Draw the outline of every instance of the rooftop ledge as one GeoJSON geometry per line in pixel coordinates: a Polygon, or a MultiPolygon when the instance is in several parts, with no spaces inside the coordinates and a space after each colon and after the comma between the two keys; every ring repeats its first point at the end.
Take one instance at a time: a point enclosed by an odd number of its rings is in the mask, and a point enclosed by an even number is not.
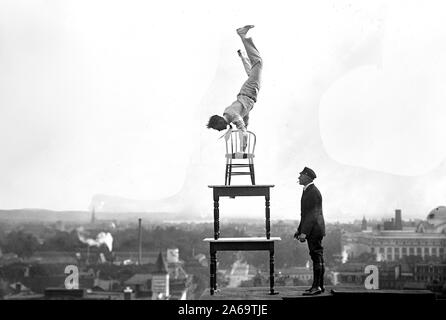
{"type": "Polygon", "coordinates": [[[321,299],[325,300],[327,299],[335,301],[339,300],[348,302],[352,300],[363,301],[393,301],[398,300],[403,301],[434,302],[436,298],[434,293],[429,290],[367,290],[363,288],[331,286],[327,286],[325,292],[319,295],[313,296],[302,296],[303,293],[309,286],[276,286],[274,290],[278,293],[275,295],[269,295],[269,287],[247,287],[225,288],[218,289],[212,296],[209,293],[209,288],[205,289],[198,300],[290,300],[321,299]]]}
{"type": "Polygon", "coordinates": [[[270,187],[274,187],[275,185],[268,184],[266,185],[208,185],[209,188],[245,188],[247,187],[252,188],[259,188],[270,187]]]}
{"type": "Polygon", "coordinates": [[[270,240],[265,237],[239,237],[237,238],[220,238],[216,240],[213,238],[206,238],[202,241],[209,242],[263,242],[267,241],[268,242],[275,241],[279,241],[282,239],[279,237],[270,237],[270,240]]]}

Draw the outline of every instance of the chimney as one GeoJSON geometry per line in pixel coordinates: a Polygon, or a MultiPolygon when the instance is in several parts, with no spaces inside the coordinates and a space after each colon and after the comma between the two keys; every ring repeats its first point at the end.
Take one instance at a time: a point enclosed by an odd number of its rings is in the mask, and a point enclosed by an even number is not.
{"type": "Polygon", "coordinates": [[[124,293],[124,300],[131,300],[131,295],[133,291],[130,287],[127,286],[123,291],[124,293]]]}
{"type": "Polygon", "coordinates": [[[95,212],[95,208],[94,205],[92,209],[91,224],[94,224],[96,221],[95,212]]]}
{"type": "Polygon", "coordinates": [[[142,255],[142,228],[141,223],[142,219],[140,218],[139,217],[138,237],[138,265],[141,265],[142,255]]]}
{"type": "Polygon", "coordinates": [[[401,209],[396,209],[395,212],[395,229],[398,230],[402,230],[402,216],[401,209]]]}

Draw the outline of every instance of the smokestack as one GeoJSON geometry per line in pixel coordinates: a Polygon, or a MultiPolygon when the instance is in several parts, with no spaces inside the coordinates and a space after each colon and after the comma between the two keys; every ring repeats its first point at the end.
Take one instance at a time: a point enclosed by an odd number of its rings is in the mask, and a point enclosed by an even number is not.
{"type": "Polygon", "coordinates": [[[94,205],[92,209],[91,224],[94,224],[96,221],[95,212],[95,208],[94,205]]]}
{"type": "Polygon", "coordinates": [[[140,217],[139,219],[138,238],[138,265],[141,265],[142,255],[142,228],[141,223],[142,219],[140,217]]]}
{"type": "Polygon", "coordinates": [[[402,230],[402,216],[401,209],[396,209],[395,212],[395,229],[398,230],[402,230]]]}

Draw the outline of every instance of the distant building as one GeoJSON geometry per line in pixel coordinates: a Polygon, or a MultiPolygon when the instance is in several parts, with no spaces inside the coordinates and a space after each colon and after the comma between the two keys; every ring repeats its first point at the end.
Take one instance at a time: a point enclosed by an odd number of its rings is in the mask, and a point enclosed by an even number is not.
{"type": "Polygon", "coordinates": [[[201,253],[194,256],[194,257],[199,264],[200,262],[200,265],[204,267],[208,267],[208,262],[206,256],[203,254],[201,253]]]}
{"type": "Polygon", "coordinates": [[[420,263],[422,264],[416,264],[414,270],[414,280],[420,282],[429,282],[446,283],[446,264],[420,263]]]}
{"type": "Polygon", "coordinates": [[[388,221],[385,221],[383,225],[383,229],[387,231],[394,230],[403,230],[402,219],[401,209],[396,209],[395,212],[395,217],[388,221]]]}
{"type": "Polygon", "coordinates": [[[32,257],[29,258],[25,261],[28,263],[53,264],[76,265],[78,261],[75,254],[71,252],[63,251],[37,251],[33,253],[32,257]]]}
{"type": "MultiPolygon", "coordinates": [[[[406,263],[383,263],[379,265],[379,289],[391,289],[400,290],[405,289],[408,283],[414,283],[414,267],[406,263]]],[[[418,288],[422,288],[419,285],[418,288]]]]}
{"type": "Polygon", "coordinates": [[[338,267],[337,270],[331,273],[332,281],[334,285],[353,286],[363,286],[365,280],[366,274],[364,273],[364,269],[366,265],[365,263],[348,263],[338,267]]]}
{"type": "MultiPolygon", "coordinates": [[[[125,261],[127,265],[128,264],[137,264],[139,256],[139,251],[113,251],[114,263],[116,265],[122,265],[125,261]]],[[[141,256],[141,265],[148,264],[155,264],[158,258],[159,252],[155,251],[142,251],[141,256]]],[[[167,255],[163,255],[163,259],[167,259],[167,255]]]]}
{"type": "Polygon", "coordinates": [[[313,279],[313,272],[311,268],[307,267],[289,267],[291,268],[287,268],[281,269],[279,270],[280,274],[280,276],[294,280],[295,279],[300,281],[304,283],[310,283],[313,279]]]}
{"type": "Polygon", "coordinates": [[[367,230],[367,220],[366,220],[364,215],[361,225],[361,231],[363,231],[367,230]]]}
{"type": "Polygon", "coordinates": [[[441,233],[446,234],[446,206],[440,206],[430,211],[427,217],[426,221],[421,222],[417,227],[417,233],[426,233],[437,234],[441,233]]]}
{"type": "Polygon", "coordinates": [[[118,227],[118,223],[116,219],[98,219],[96,214],[95,207],[92,208],[90,223],[83,225],[83,229],[86,230],[100,230],[104,231],[108,230],[109,231],[114,230],[118,227]]]}
{"type": "MultiPolygon", "coordinates": [[[[186,273],[183,267],[184,262],[179,259],[178,249],[169,249],[167,263],[164,255],[160,252],[155,255],[151,252],[147,253],[150,257],[155,256],[155,260],[141,265],[131,264],[93,263],[86,268],[76,260],[75,253],[63,252],[37,252],[35,256],[25,263],[21,263],[15,266],[3,265],[2,268],[4,281],[11,292],[10,284],[14,284],[14,288],[18,287],[15,283],[19,281],[24,285],[20,288],[29,288],[35,293],[50,299],[109,299],[122,298],[124,288],[128,286],[133,289],[131,296],[138,299],[163,299],[180,300],[190,299],[194,289],[193,276],[186,273]],[[79,291],[74,298],[70,293],[63,290],[66,277],[65,267],[70,264],[77,265],[79,269],[79,289],[86,290],[82,295],[79,291]],[[46,293],[46,289],[51,289],[46,293]]],[[[12,294],[9,298],[19,299],[25,294],[30,295],[26,292],[12,294]]]]}
{"type": "Polygon", "coordinates": [[[42,296],[35,293],[29,288],[25,286],[22,282],[13,282],[8,285],[3,292],[4,296],[0,297],[0,299],[11,300],[33,300],[40,297],[42,296]]]}
{"type": "MultiPolygon", "coordinates": [[[[412,289],[426,289],[429,285],[436,284],[442,284],[446,283],[446,264],[432,263],[419,263],[409,264],[405,262],[378,262],[376,265],[379,271],[379,289],[391,289],[395,290],[412,289]]],[[[368,263],[347,263],[338,267],[335,273],[335,285],[364,287],[364,283],[367,276],[365,272],[365,268],[368,263]]]]}
{"type": "Polygon", "coordinates": [[[5,254],[0,254],[0,266],[5,265],[21,262],[22,260],[23,259],[19,258],[17,254],[13,253],[3,253],[5,254]]]}
{"type": "MultiPolygon", "coordinates": [[[[401,290],[405,288],[406,284],[414,281],[414,276],[413,267],[412,267],[406,263],[389,263],[381,262],[376,264],[379,271],[378,275],[379,279],[379,289],[390,289],[401,290]]],[[[369,263],[346,263],[346,264],[339,266],[335,272],[333,272],[333,285],[360,287],[364,288],[365,279],[369,275],[365,273],[365,268],[369,263]]]]}
{"type": "Polygon", "coordinates": [[[20,282],[14,282],[9,285],[9,289],[11,290],[13,294],[32,294],[32,291],[22,283],[20,282]]]}
{"type": "Polygon", "coordinates": [[[152,300],[163,300],[169,298],[169,273],[165,262],[160,251],[156,264],[156,268],[152,275],[152,284],[151,288],[152,292],[152,300]]]}
{"type": "Polygon", "coordinates": [[[125,300],[124,292],[114,291],[116,292],[106,291],[97,291],[82,289],[75,289],[53,288],[47,288],[44,293],[44,295],[38,300],[125,300]]]}
{"type": "Polygon", "coordinates": [[[156,261],[154,264],[143,266],[146,272],[135,274],[125,281],[124,280],[124,285],[133,289],[136,298],[149,298],[155,300],[163,300],[167,299],[174,300],[186,300],[191,293],[193,288],[192,281],[192,276],[188,275],[182,267],[182,262],[177,257],[177,250],[173,249],[168,249],[168,260],[171,263],[166,263],[163,255],[160,251],[156,261]]]}
{"type": "MultiPolygon", "coordinates": [[[[286,286],[307,285],[311,285],[313,278],[313,270],[309,267],[294,267],[282,268],[278,269],[275,275],[275,286],[286,286]]],[[[269,286],[269,273],[262,274],[260,270],[257,270],[255,274],[251,276],[249,280],[242,281],[241,286],[244,287],[252,287],[269,286]]],[[[328,276],[328,270],[327,273],[328,276]]]]}
{"type": "Polygon", "coordinates": [[[365,252],[375,254],[377,261],[394,261],[409,256],[419,256],[423,258],[430,257],[436,257],[440,259],[446,259],[445,253],[446,241],[446,207],[438,207],[429,213],[427,220],[422,222],[415,228],[410,229],[406,228],[402,228],[401,210],[395,210],[395,218],[384,224],[384,228],[379,228],[373,231],[367,230],[363,230],[362,232],[350,233],[343,237],[343,249],[345,257],[344,262],[351,258],[356,257],[365,252]]]}

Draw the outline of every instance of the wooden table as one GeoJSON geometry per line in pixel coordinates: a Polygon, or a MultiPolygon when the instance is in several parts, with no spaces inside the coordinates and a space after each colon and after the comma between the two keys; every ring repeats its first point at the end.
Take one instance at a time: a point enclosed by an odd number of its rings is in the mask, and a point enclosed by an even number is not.
{"type": "Polygon", "coordinates": [[[266,234],[266,239],[270,239],[270,188],[275,186],[273,185],[209,185],[209,188],[213,188],[214,212],[214,239],[217,240],[220,234],[219,221],[219,198],[224,196],[234,198],[238,196],[265,196],[265,212],[266,234]]]}
{"type": "Polygon", "coordinates": [[[202,241],[210,242],[210,293],[212,296],[217,288],[217,259],[216,255],[217,251],[256,251],[265,250],[269,251],[270,257],[270,274],[269,278],[270,282],[270,295],[276,294],[274,291],[274,245],[275,241],[280,241],[281,237],[272,237],[268,239],[263,237],[252,237],[248,238],[221,238],[217,240],[212,238],[206,238],[202,241]]]}

